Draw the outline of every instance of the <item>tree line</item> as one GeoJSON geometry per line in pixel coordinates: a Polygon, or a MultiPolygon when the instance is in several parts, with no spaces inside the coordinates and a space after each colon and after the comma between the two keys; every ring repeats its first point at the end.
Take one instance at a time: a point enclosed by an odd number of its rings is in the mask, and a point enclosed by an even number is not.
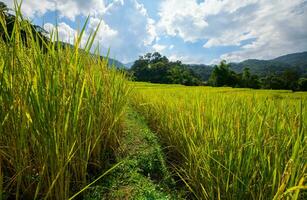
{"type": "Polygon", "coordinates": [[[136,60],[129,71],[129,72],[135,81],[139,81],[157,83],[171,84],[194,85],[201,85],[202,81],[199,76],[182,64],[181,61],[172,62],[166,57],[157,52],[153,53],[148,53],[144,56],[140,56],[138,60],[136,60]]]}
{"type": "Polygon", "coordinates": [[[271,73],[261,77],[255,74],[251,74],[250,69],[246,67],[242,73],[237,73],[230,69],[230,65],[225,60],[221,61],[219,65],[214,66],[208,81],[202,79],[200,75],[191,70],[188,66],[183,64],[179,61],[172,62],[166,57],[157,52],[153,53],[148,53],[136,60],[129,71],[130,74],[135,81],[140,81],[156,83],[192,85],[206,85],[216,87],[220,87],[225,86],[241,88],[266,89],[283,89],[297,91],[307,91],[307,77],[300,77],[299,73],[293,69],[287,69],[280,73],[271,73]]]}
{"type": "Polygon", "coordinates": [[[230,69],[230,64],[229,66],[224,59],[219,65],[215,66],[211,74],[207,84],[211,86],[219,87],[222,86],[226,86],[242,88],[267,89],[283,89],[297,91],[307,91],[307,77],[300,77],[300,74],[295,70],[289,68],[285,70],[281,73],[271,73],[265,76],[261,77],[257,75],[250,73],[250,68],[244,68],[243,73],[236,73],[230,69]]]}

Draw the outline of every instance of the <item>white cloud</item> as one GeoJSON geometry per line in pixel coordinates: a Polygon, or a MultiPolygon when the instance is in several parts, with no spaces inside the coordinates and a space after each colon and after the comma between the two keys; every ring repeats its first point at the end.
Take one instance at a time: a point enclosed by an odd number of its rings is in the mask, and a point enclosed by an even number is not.
{"type": "Polygon", "coordinates": [[[59,23],[56,31],[56,27],[52,24],[51,23],[47,23],[44,25],[44,29],[48,31],[51,35],[53,32],[53,36],[55,36],[55,32],[57,31],[59,39],[59,40],[67,43],[74,44],[75,40],[77,36],[77,31],[72,28],[68,25],[66,23],[62,22],[63,23],[59,23]]]}
{"type": "Polygon", "coordinates": [[[164,32],[169,35],[174,36],[178,35],[186,41],[190,41],[192,42],[202,37],[204,28],[208,26],[207,22],[203,19],[203,15],[201,9],[195,1],[175,0],[162,1],[159,13],[160,17],[160,21],[158,23],[159,32],[160,31],[164,32]]]}
{"type": "Polygon", "coordinates": [[[200,3],[195,0],[188,1],[184,0],[166,0],[161,3],[159,14],[161,18],[158,22],[159,32],[159,36],[164,34],[172,36],[177,36],[181,38],[186,42],[204,42],[203,47],[207,48],[227,46],[237,46],[241,50],[222,55],[221,58],[233,61],[237,61],[249,58],[253,58],[266,59],[278,56],[283,54],[307,50],[307,29],[304,28],[307,26],[307,0],[274,0],[270,1],[264,0],[206,0],[200,3]]]}
{"type": "Polygon", "coordinates": [[[116,36],[112,39],[110,47],[111,47],[111,55],[120,60],[124,62],[129,62],[135,59],[139,56],[147,52],[152,49],[152,45],[155,41],[157,36],[155,26],[155,21],[151,18],[149,16],[145,7],[136,0],[127,0],[122,4],[117,4],[109,7],[107,13],[102,17],[108,25],[118,32],[116,36]]]}
{"type": "MultiPolygon", "coordinates": [[[[49,0],[43,0],[39,1],[35,0],[23,0],[22,3],[22,14],[28,17],[33,17],[36,15],[40,16],[47,12],[49,10],[53,9],[54,7],[54,2],[49,0]]],[[[1,0],[10,8],[14,8],[14,0],[1,0]]],[[[20,3],[20,0],[17,2],[20,3]]]]}
{"type": "Polygon", "coordinates": [[[100,15],[106,12],[106,6],[103,1],[99,0],[50,0],[48,1],[53,1],[55,6],[53,10],[55,10],[59,12],[60,17],[66,17],[70,19],[70,20],[74,20],[76,16],[80,15],[87,16],[89,15],[94,16],[102,16],[100,15]]]}
{"type": "MultiPolygon", "coordinates": [[[[91,35],[96,31],[99,24],[100,22],[100,25],[95,38],[94,45],[94,49],[99,43],[100,47],[102,45],[107,47],[111,44],[109,42],[116,37],[117,33],[118,32],[114,30],[109,27],[109,26],[105,24],[105,22],[96,18],[90,18],[89,24],[82,38],[80,46],[83,47],[85,46],[86,42],[91,35]]],[[[44,29],[48,31],[51,35],[52,32],[55,37],[55,32],[57,31],[59,38],[58,37],[59,40],[67,43],[74,44],[76,39],[78,35],[78,30],[76,30],[72,28],[67,24],[63,22],[60,22],[56,28],[52,23],[47,23],[44,25],[44,29]]]]}
{"type": "Polygon", "coordinates": [[[232,13],[245,6],[255,2],[257,0],[248,0],[242,1],[226,0],[222,1],[218,0],[206,0],[198,4],[196,0],[185,1],[187,0],[166,0],[161,3],[159,14],[161,18],[158,24],[160,31],[164,32],[169,35],[174,36],[178,35],[180,37],[185,41],[192,42],[202,39],[207,39],[210,34],[207,30],[211,29],[208,18],[206,17],[210,16],[225,12],[232,13]]]}
{"type": "MultiPolygon", "coordinates": [[[[48,11],[57,11],[60,17],[65,17],[71,20],[74,20],[76,16],[80,15],[87,16],[89,15],[94,16],[100,16],[107,11],[108,7],[103,0],[22,0],[22,11],[24,15],[28,17],[41,16],[48,11]]],[[[3,2],[7,4],[10,8],[14,7],[14,0],[4,0],[3,2]]],[[[118,0],[113,0],[112,4],[119,2],[118,0]]],[[[17,1],[20,2],[20,0],[17,1]]]]}
{"type": "Polygon", "coordinates": [[[294,1],[290,2],[282,0],[271,3],[261,2],[258,10],[253,13],[254,19],[249,22],[244,21],[246,29],[249,31],[250,37],[254,38],[256,39],[252,43],[243,45],[240,50],[222,55],[221,58],[233,61],[240,61],[251,57],[261,59],[268,59],[282,55],[295,52],[306,51],[307,49],[307,29],[304,28],[307,26],[307,1],[292,0],[294,1]]]}
{"type": "Polygon", "coordinates": [[[208,40],[203,46],[205,48],[209,48],[219,46],[240,46],[242,41],[249,39],[252,39],[254,36],[250,34],[246,34],[239,32],[235,30],[228,30],[223,33],[222,37],[213,37],[208,40]]]}
{"type": "Polygon", "coordinates": [[[168,56],[169,60],[174,61],[178,61],[178,60],[186,64],[202,64],[203,62],[203,57],[201,56],[195,56],[191,57],[190,55],[177,53],[173,53],[168,56]]]}
{"type": "Polygon", "coordinates": [[[91,17],[89,20],[89,26],[87,31],[90,32],[95,32],[97,29],[98,28],[97,34],[95,38],[96,43],[100,43],[98,44],[106,47],[109,47],[114,39],[117,37],[118,33],[118,31],[117,30],[113,30],[109,25],[105,23],[105,21],[99,19],[94,17],[91,17]],[[99,29],[98,27],[99,25],[99,29]]]}
{"type": "Polygon", "coordinates": [[[165,49],[167,48],[167,46],[158,44],[155,44],[151,47],[153,47],[154,51],[161,52],[165,49]]]}
{"type": "Polygon", "coordinates": [[[155,24],[155,21],[153,19],[149,18],[150,17],[146,14],[145,16],[147,17],[146,32],[147,30],[148,37],[144,40],[144,44],[147,45],[151,45],[153,41],[154,41],[157,36],[155,24]]]}

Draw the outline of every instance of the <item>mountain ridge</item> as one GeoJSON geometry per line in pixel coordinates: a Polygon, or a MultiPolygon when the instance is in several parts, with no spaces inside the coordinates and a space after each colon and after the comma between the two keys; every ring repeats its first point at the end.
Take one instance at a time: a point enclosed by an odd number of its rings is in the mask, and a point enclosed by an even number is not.
{"type": "MultiPolygon", "coordinates": [[[[241,62],[233,62],[229,63],[231,69],[237,73],[242,73],[245,68],[249,68],[251,73],[262,77],[273,73],[280,74],[286,70],[291,69],[297,72],[301,76],[307,76],[307,51],[301,52],[283,55],[272,59],[267,60],[253,59],[248,59],[241,62]]],[[[212,71],[214,67],[213,65],[199,64],[188,64],[186,66],[193,70],[193,71],[201,76],[203,80],[208,80],[212,71]]]]}

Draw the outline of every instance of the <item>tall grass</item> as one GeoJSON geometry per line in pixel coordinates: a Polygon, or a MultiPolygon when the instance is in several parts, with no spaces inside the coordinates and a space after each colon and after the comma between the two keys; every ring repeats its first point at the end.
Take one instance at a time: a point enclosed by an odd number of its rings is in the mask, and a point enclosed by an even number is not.
{"type": "MultiPolygon", "coordinates": [[[[57,33],[52,34],[50,41],[44,41],[42,45],[37,34],[33,33],[29,24],[21,20],[20,6],[16,6],[16,19],[12,35],[6,34],[6,41],[0,38],[0,199],[12,198],[19,199],[67,199],[84,187],[89,181],[89,174],[94,176],[106,169],[109,155],[116,146],[120,130],[122,114],[125,106],[129,89],[126,83],[124,75],[107,68],[107,60],[101,60],[89,54],[95,35],[95,31],[88,39],[83,52],[78,49],[85,29],[86,24],[75,39],[74,48],[66,48],[57,44],[57,33]],[[21,30],[27,33],[26,40],[22,39],[21,30]]],[[[1,24],[7,33],[4,19],[1,17],[1,24]]]]}
{"type": "Polygon", "coordinates": [[[197,199],[306,199],[306,170],[307,148],[306,144],[307,138],[307,93],[293,93],[285,91],[274,91],[239,89],[200,87],[187,87],[141,84],[136,84],[136,90],[132,102],[135,108],[146,117],[151,126],[157,133],[162,141],[168,148],[168,158],[171,165],[182,180],[197,199]]]}

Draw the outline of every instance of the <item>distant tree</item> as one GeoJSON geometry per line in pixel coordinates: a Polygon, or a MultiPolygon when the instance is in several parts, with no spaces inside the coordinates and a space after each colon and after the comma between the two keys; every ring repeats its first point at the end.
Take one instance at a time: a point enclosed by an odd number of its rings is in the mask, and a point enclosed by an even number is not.
{"type": "Polygon", "coordinates": [[[299,73],[298,75],[297,71],[290,69],[285,70],[282,74],[281,78],[282,78],[284,82],[285,89],[293,90],[297,90],[298,89],[298,85],[299,73]]]}
{"type": "Polygon", "coordinates": [[[279,76],[275,74],[271,74],[262,79],[262,88],[267,89],[285,89],[285,83],[283,79],[279,76]]]}
{"type": "Polygon", "coordinates": [[[303,91],[307,91],[307,78],[300,78],[298,81],[298,90],[303,91]]]}
{"type": "Polygon", "coordinates": [[[213,71],[208,81],[208,84],[212,86],[236,86],[238,83],[237,74],[231,70],[229,64],[228,65],[224,59],[223,61],[221,61],[219,65],[214,67],[213,71]]]}
{"type": "Polygon", "coordinates": [[[149,73],[150,77],[150,81],[156,83],[170,83],[170,80],[167,75],[168,75],[168,71],[170,70],[170,66],[169,63],[161,61],[162,60],[157,59],[155,63],[150,64],[150,71],[149,73]]]}
{"type": "Polygon", "coordinates": [[[298,72],[292,69],[288,69],[283,72],[284,73],[278,74],[270,74],[263,78],[262,77],[261,83],[261,87],[267,89],[284,89],[296,91],[296,90],[300,90],[300,86],[298,85],[299,77],[300,79],[298,72]]]}
{"type": "MultiPolygon", "coordinates": [[[[221,76],[222,76],[221,70],[219,66],[215,66],[209,78],[208,83],[209,85],[214,86],[221,86],[223,85],[222,82],[223,81],[221,76]]],[[[223,64],[223,60],[220,64],[221,65],[223,64]]]]}
{"type": "Polygon", "coordinates": [[[250,70],[249,68],[245,68],[243,69],[242,80],[242,86],[245,87],[250,87],[251,83],[251,77],[250,70]]]}
{"type": "Polygon", "coordinates": [[[251,75],[250,70],[249,68],[244,68],[242,76],[240,83],[241,83],[241,87],[252,88],[256,89],[259,88],[260,88],[260,84],[259,79],[257,75],[251,75]]]}
{"type": "Polygon", "coordinates": [[[199,73],[201,66],[197,68],[182,64],[181,61],[172,62],[157,52],[152,53],[148,53],[138,59],[131,68],[130,72],[134,74],[135,80],[140,81],[144,81],[158,83],[171,83],[187,85],[202,85],[204,84],[217,87],[223,86],[251,88],[258,89],[258,88],[273,89],[306,90],[306,78],[300,78],[298,68],[284,69],[274,73],[270,73],[260,79],[257,75],[251,73],[249,68],[245,67],[242,73],[236,73],[230,69],[230,65],[224,60],[218,65],[213,68],[206,68],[207,72],[211,72],[208,82],[204,82],[208,79],[202,79],[199,73]]]}
{"type": "Polygon", "coordinates": [[[187,68],[179,61],[174,62],[170,62],[166,57],[157,52],[152,53],[148,53],[143,56],[140,56],[138,60],[135,61],[130,70],[134,77],[134,80],[139,81],[151,82],[156,83],[165,83],[189,85],[197,85],[201,84],[200,78],[196,75],[191,70],[187,68]]]}
{"type": "Polygon", "coordinates": [[[182,66],[183,65],[178,65],[178,63],[174,63],[174,64],[168,71],[168,78],[171,83],[178,84],[188,85],[190,86],[197,85],[201,85],[202,83],[199,77],[191,70],[187,68],[182,66]]]}
{"type": "Polygon", "coordinates": [[[145,55],[143,58],[142,56],[137,60],[135,61],[130,70],[135,78],[136,81],[149,81],[150,77],[149,76],[149,71],[150,71],[149,67],[149,63],[148,59],[146,59],[145,55]]]}

